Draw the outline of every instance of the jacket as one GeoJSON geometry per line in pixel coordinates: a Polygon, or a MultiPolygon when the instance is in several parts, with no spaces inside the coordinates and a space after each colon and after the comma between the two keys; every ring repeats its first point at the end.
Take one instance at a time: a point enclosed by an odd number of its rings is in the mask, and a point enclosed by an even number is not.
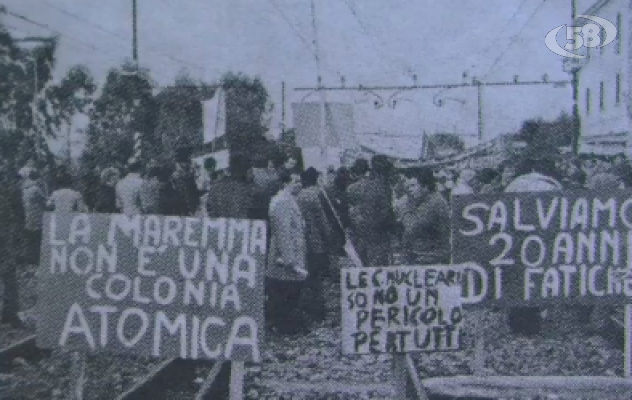
{"type": "Polygon", "coordinates": [[[403,240],[403,246],[409,254],[409,262],[418,262],[424,264],[431,264],[443,262],[449,260],[450,246],[450,212],[448,204],[441,194],[433,192],[420,199],[416,200],[409,198],[406,205],[402,208],[403,240]]]}
{"type": "Polygon", "coordinates": [[[269,211],[270,221],[270,246],[266,274],[268,278],[287,281],[301,281],[306,278],[298,274],[293,268],[306,270],[306,251],[305,224],[299,207],[295,199],[288,192],[282,191],[272,198],[269,211]]]}
{"type": "Polygon", "coordinates": [[[53,192],[48,201],[48,207],[54,211],[68,213],[77,212],[84,213],[88,211],[87,207],[84,202],[82,195],[77,191],[67,188],[60,189],[53,192]]]}
{"type": "Polygon", "coordinates": [[[207,201],[207,209],[209,218],[215,218],[222,217],[229,218],[266,219],[267,204],[264,199],[262,193],[254,183],[228,178],[223,180],[217,181],[211,186],[207,201]]]}
{"type": "Polygon", "coordinates": [[[26,180],[23,185],[22,196],[25,219],[25,229],[33,231],[42,229],[43,220],[43,216],[46,210],[46,202],[47,200],[44,191],[38,182],[31,180],[26,180]]]}
{"type": "Polygon", "coordinates": [[[332,229],[325,213],[321,198],[320,190],[318,186],[313,186],[301,190],[297,197],[297,202],[305,222],[307,252],[318,254],[324,254],[331,250],[330,245],[332,233],[332,229]]]}
{"type": "Polygon", "coordinates": [[[2,228],[0,231],[0,250],[2,253],[4,262],[0,263],[0,274],[5,273],[4,269],[13,263],[19,255],[22,248],[22,241],[25,218],[19,184],[13,180],[6,179],[0,182],[0,221],[2,228]]]}
{"type": "Polygon", "coordinates": [[[140,189],[144,180],[136,173],[131,173],[117,183],[116,187],[117,205],[121,212],[127,215],[136,215],[141,214],[140,189]]]}
{"type": "Polygon", "coordinates": [[[172,182],[173,188],[177,191],[178,195],[174,200],[172,206],[174,207],[175,215],[184,216],[192,216],[197,212],[200,204],[202,192],[198,190],[195,174],[192,171],[176,170],[172,176],[172,182]]]}
{"type": "Polygon", "coordinates": [[[382,241],[386,239],[390,233],[396,232],[396,218],[393,210],[391,189],[385,181],[379,177],[372,177],[364,177],[359,181],[351,185],[348,190],[348,198],[351,222],[352,228],[357,236],[362,239],[372,241],[382,241]]]}

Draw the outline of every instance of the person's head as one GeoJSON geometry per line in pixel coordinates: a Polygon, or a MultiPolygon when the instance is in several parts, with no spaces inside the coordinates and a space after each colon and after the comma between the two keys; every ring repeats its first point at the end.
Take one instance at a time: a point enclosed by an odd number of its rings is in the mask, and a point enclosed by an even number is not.
{"type": "Polygon", "coordinates": [[[175,160],[177,167],[182,168],[186,168],[190,167],[191,163],[191,156],[192,152],[190,148],[186,147],[180,147],[176,149],[175,158],[175,160]]]}
{"type": "Polygon", "coordinates": [[[625,163],[626,159],[626,158],[624,154],[618,154],[614,157],[613,162],[613,164],[616,165],[621,165],[625,163]]]}
{"type": "Polygon", "coordinates": [[[292,172],[288,170],[284,170],[279,173],[279,181],[281,184],[281,189],[286,191],[293,195],[295,195],[299,193],[301,189],[301,184],[300,175],[292,172]]]}
{"type": "Polygon", "coordinates": [[[41,175],[39,171],[36,169],[31,169],[28,173],[27,177],[28,177],[29,180],[33,180],[34,181],[40,179],[41,175]]]}
{"type": "Polygon", "coordinates": [[[249,158],[242,154],[236,154],[231,157],[229,165],[229,170],[231,178],[242,181],[247,181],[251,167],[251,163],[249,158]]]}
{"type": "Polygon", "coordinates": [[[374,174],[380,176],[385,176],[389,175],[393,168],[393,166],[386,156],[382,155],[376,155],[372,157],[371,164],[371,168],[374,174]]]}
{"type": "Polygon", "coordinates": [[[478,173],[476,177],[476,181],[481,185],[487,185],[491,184],[498,178],[499,174],[500,173],[492,168],[485,168],[478,172],[478,173]]]}
{"type": "Polygon", "coordinates": [[[156,162],[153,162],[148,165],[147,170],[147,174],[148,178],[153,179],[159,179],[163,169],[165,167],[156,162]]]}
{"type": "Polygon", "coordinates": [[[362,158],[356,160],[351,168],[351,172],[355,175],[359,177],[364,176],[369,170],[369,164],[367,160],[362,158]]]}
{"type": "Polygon", "coordinates": [[[281,151],[276,151],[270,158],[269,162],[268,163],[268,167],[274,169],[281,169],[284,165],[286,161],[287,158],[285,154],[281,151]]]}
{"type": "Polygon", "coordinates": [[[115,186],[119,179],[120,179],[120,175],[119,170],[113,167],[108,167],[103,170],[100,175],[101,182],[105,185],[110,186],[115,186]]]}
{"type": "Polygon", "coordinates": [[[320,174],[314,167],[310,167],[302,173],[300,174],[302,186],[305,188],[315,186],[317,185],[320,174]]]}
{"type": "Polygon", "coordinates": [[[558,174],[556,169],[554,160],[549,157],[534,157],[529,157],[523,160],[518,169],[519,175],[535,172],[543,175],[556,178],[558,174]]]}
{"type": "Polygon", "coordinates": [[[436,190],[436,179],[431,169],[426,168],[422,168],[418,170],[407,174],[404,185],[407,193],[411,198],[416,199],[436,190]]]}
{"type": "Polygon", "coordinates": [[[56,184],[58,188],[70,188],[72,185],[72,178],[70,174],[66,171],[60,171],[56,176],[55,178],[56,184]]]}
{"type": "Polygon", "coordinates": [[[142,167],[141,163],[137,161],[132,161],[134,162],[129,163],[127,169],[129,174],[130,173],[139,173],[142,171],[142,167]]]}
{"type": "Polygon", "coordinates": [[[284,164],[284,168],[288,170],[293,170],[295,169],[297,165],[297,161],[293,156],[289,156],[285,162],[284,164]]]}
{"type": "Polygon", "coordinates": [[[217,164],[216,160],[212,157],[208,157],[204,162],[204,168],[209,174],[213,174],[211,173],[215,172],[217,164]]]}
{"type": "Polygon", "coordinates": [[[345,191],[348,186],[350,182],[349,170],[345,167],[341,167],[336,173],[336,174],[333,180],[333,186],[337,189],[343,191],[345,191]]]}

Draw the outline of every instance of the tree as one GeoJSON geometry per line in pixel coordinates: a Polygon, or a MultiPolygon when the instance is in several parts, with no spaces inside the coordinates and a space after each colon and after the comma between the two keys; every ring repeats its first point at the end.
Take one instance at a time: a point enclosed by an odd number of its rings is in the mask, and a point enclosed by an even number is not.
{"type": "Polygon", "coordinates": [[[273,105],[270,100],[267,90],[259,78],[250,78],[243,74],[226,73],[221,80],[220,85],[226,92],[226,118],[228,146],[233,153],[240,153],[251,155],[256,153],[256,148],[253,144],[257,141],[257,137],[264,137],[269,128],[270,121],[273,105]]]}
{"type": "Polygon", "coordinates": [[[35,47],[30,49],[23,48],[22,42],[13,38],[0,22],[0,94],[0,130],[8,137],[7,141],[12,143],[8,147],[18,149],[12,156],[15,163],[22,163],[28,158],[36,158],[47,164],[54,161],[43,137],[53,137],[56,132],[55,116],[49,99],[45,96],[51,81],[57,45],[57,38],[53,37],[32,38],[31,42],[37,43],[35,47]],[[40,152],[35,151],[39,148],[40,152]]]}
{"type": "Polygon", "coordinates": [[[547,122],[541,119],[529,120],[524,122],[522,127],[517,136],[517,140],[523,140],[528,144],[525,153],[525,157],[534,157],[538,158],[555,157],[559,155],[559,148],[563,146],[569,146],[572,142],[573,133],[576,128],[576,122],[573,117],[566,113],[562,113],[556,120],[547,122]]]}
{"type": "Polygon", "coordinates": [[[125,165],[133,155],[134,147],[134,132],[141,132],[144,146],[143,151],[155,144],[154,132],[156,115],[155,103],[152,93],[152,82],[147,70],[136,70],[133,64],[125,64],[119,69],[112,69],[108,74],[100,96],[95,102],[87,132],[88,136],[87,148],[82,159],[85,168],[92,169],[96,168],[100,169],[113,165],[125,165]]]}
{"type": "Polygon", "coordinates": [[[173,157],[175,149],[180,146],[186,146],[196,148],[202,148],[203,136],[203,115],[202,102],[213,97],[215,92],[214,85],[193,79],[186,71],[181,71],[175,80],[174,85],[163,89],[156,97],[157,106],[159,110],[158,122],[156,129],[156,136],[161,144],[158,152],[169,158],[173,157]]]}
{"type": "Polygon", "coordinates": [[[90,72],[85,66],[77,65],[70,68],[61,82],[48,88],[46,97],[51,99],[56,115],[56,124],[60,127],[65,126],[65,134],[67,141],[68,162],[72,158],[70,157],[72,144],[71,142],[72,122],[73,117],[78,113],[84,113],[93,100],[92,96],[96,90],[96,85],[90,72]]]}

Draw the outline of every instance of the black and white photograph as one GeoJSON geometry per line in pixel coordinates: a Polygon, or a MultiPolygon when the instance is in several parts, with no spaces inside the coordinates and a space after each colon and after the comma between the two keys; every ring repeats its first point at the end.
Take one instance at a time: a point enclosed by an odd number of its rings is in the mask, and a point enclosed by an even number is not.
{"type": "Polygon", "coordinates": [[[632,400],[632,2],[621,0],[0,0],[0,400],[632,400]]]}

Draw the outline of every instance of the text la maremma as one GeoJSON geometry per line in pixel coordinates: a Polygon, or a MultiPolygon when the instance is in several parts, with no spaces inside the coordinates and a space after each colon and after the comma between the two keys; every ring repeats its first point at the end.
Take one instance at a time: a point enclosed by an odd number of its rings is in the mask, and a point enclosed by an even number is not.
{"type": "Polygon", "coordinates": [[[67,235],[60,233],[58,217],[51,213],[48,236],[49,260],[46,271],[49,278],[76,280],[83,288],[80,298],[68,305],[56,346],[82,346],[94,350],[116,348],[150,356],[176,355],[182,358],[234,359],[236,350],[241,354],[248,353],[247,359],[256,362],[260,360],[259,337],[261,317],[260,306],[252,307],[252,300],[262,302],[262,259],[266,250],[266,231],[264,221],[147,216],[99,215],[74,214],[66,224],[67,235]],[[241,299],[244,294],[249,297],[246,302],[241,299]],[[173,348],[165,353],[165,346],[173,348]]]}

